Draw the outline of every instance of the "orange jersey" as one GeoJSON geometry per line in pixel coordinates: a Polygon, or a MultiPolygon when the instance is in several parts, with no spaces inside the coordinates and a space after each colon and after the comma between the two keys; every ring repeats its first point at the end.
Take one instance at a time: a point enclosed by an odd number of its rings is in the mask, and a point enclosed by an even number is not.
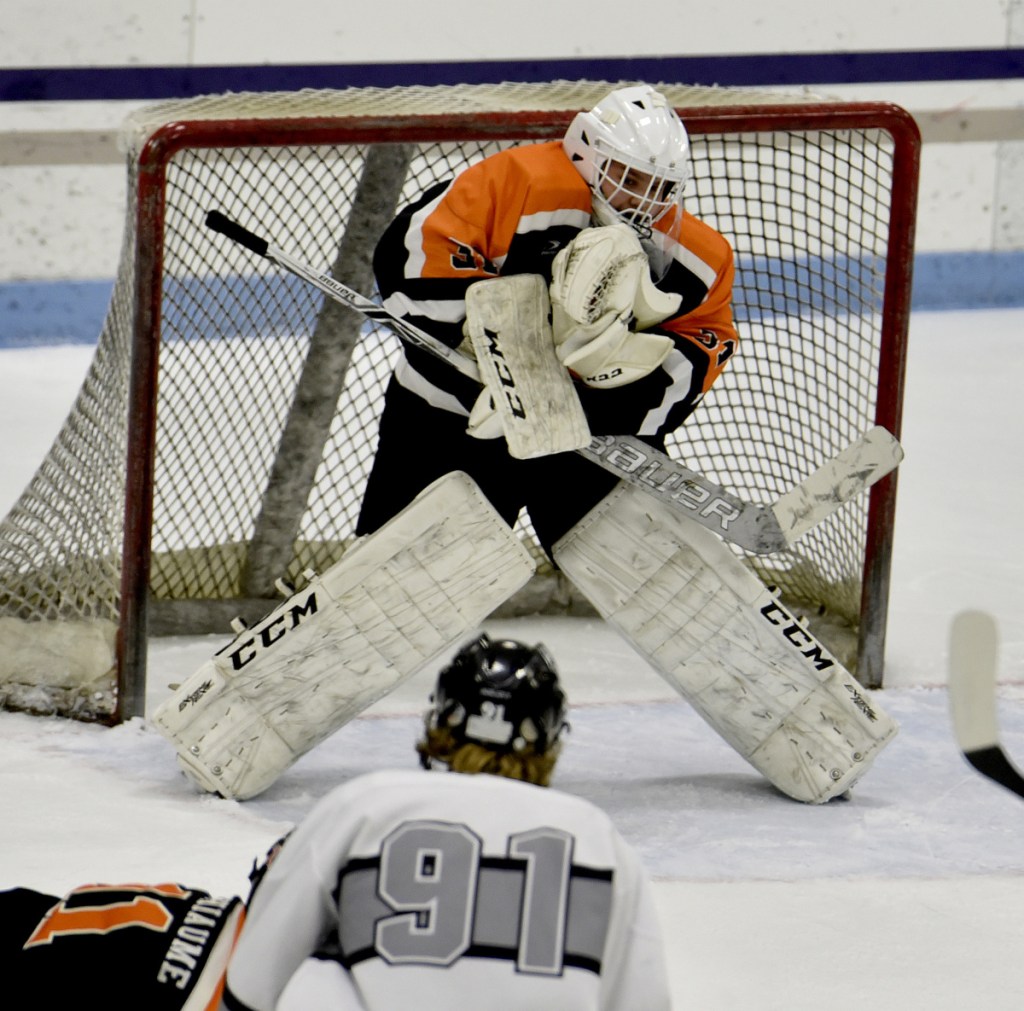
{"type": "MultiPolygon", "coordinates": [[[[502,275],[537,273],[550,280],[553,256],[591,222],[591,190],[565,155],[559,140],[507,149],[474,164],[453,179],[436,185],[398,215],[376,245],[373,268],[385,307],[454,347],[462,341],[466,290],[476,280],[502,275]]],[[[579,393],[593,434],[664,435],[681,424],[714,382],[737,347],[737,335],[732,319],[733,252],[724,236],[685,211],[664,218],[647,244],[657,287],[683,296],[678,314],[650,329],[672,336],[676,346],[663,365],[641,380],[618,388],[597,390],[579,383],[579,393]]],[[[422,350],[409,349],[397,372],[399,381],[437,407],[467,414],[480,388],[422,350]]]]}

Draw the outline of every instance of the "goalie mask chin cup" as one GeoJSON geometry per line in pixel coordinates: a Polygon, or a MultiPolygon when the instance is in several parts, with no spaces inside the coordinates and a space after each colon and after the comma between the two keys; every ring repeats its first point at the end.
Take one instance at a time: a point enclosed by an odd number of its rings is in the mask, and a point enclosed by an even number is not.
{"type": "Polygon", "coordinates": [[[439,673],[426,723],[432,728],[448,728],[458,741],[475,743],[499,753],[517,751],[529,745],[537,755],[543,755],[556,744],[565,728],[566,698],[560,684],[553,660],[542,645],[529,646],[513,640],[493,641],[485,633],[460,650],[448,666],[439,673]]]}
{"type": "Polygon", "coordinates": [[[642,236],[649,235],[655,224],[681,203],[682,192],[691,175],[690,146],[686,129],[663,95],[647,85],[623,88],[612,92],[591,110],[577,114],[563,137],[563,149],[592,191],[593,216],[604,225],[624,220],[642,236]]]}

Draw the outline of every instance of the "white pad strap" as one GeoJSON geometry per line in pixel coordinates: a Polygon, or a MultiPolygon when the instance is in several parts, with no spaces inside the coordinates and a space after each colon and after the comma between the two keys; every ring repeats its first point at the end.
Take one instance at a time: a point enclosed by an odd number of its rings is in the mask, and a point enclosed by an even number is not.
{"type": "Polygon", "coordinates": [[[550,322],[550,304],[544,279],[539,275],[525,274],[479,281],[468,288],[466,298],[467,316],[466,325],[485,385],[501,418],[510,455],[522,459],[583,448],[591,442],[589,427],[570,375],[556,357],[550,322]]]}
{"type": "Polygon", "coordinates": [[[896,724],[840,664],[714,534],[632,486],[621,484],[554,546],[554,558],[598,610],[634,646],[733,748],[787,796],[808,803],[820,803],[845,792],[860,778],[897,730],[896,724]]]}
{"type": "Polygon", "coordinates": [[[165,700],[151,717],[155,726],[176,745],[182,767],[203,789],[243,800],[263,791],[298,758],[474,629],[498,606],[529,580],[535,566],[526,548],[467,475],[456,472],[439,479],[377,532],[356,542],[341,560],[219,651],[165,700]]]}

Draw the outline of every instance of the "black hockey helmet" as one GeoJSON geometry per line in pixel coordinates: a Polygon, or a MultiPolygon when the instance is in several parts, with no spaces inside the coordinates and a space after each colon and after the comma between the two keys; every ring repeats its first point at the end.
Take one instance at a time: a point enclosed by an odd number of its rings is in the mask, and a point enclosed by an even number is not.
{"type": "Polygon", "coordinates": [[[530,744],[536,754],[545,754],[556,743],[565,727],[566,697],[560,685],[554,661],[543,645],[529,646],[514,640],[493,641],[483,633],[479,638],[465,645],[439,674],[426,721],[429,728],[448,729],[460,742],[473,742],[497,752],[519,751],[530,744]]]}

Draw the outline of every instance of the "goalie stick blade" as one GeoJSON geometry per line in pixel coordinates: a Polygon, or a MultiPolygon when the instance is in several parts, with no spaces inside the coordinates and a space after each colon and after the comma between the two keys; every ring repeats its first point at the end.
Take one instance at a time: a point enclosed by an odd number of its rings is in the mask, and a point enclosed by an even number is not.
{"type": "Polygon", "coordinates": [[[768,554],[786,550],[790,545],[772,509],[742,500],[698,473],[683,466],[634,435],[602,436],[593,437],[590,445],[578,450],[581,455],[628,483],[632,484],[730,542],[754,554],[768,554]]]}
{"type": "Polygon", "coordinates": [[[957,743],[964,754],[998,746],[998,729],[996,711],[996,692],[998,633],[993,616],[979,611],[965,611],[955,616],[951,626],[950,641],[949,697],[957,743]]]}
{"type": "Polygon", "coordinates": [[[796,487],[780,497],[773,507],[781,528],[788,541],[793,542],[841,506],[855,498],[894,470],[903,458],[903,450],[897,439],[884,427],[876,426],[824,464],[796,487]]]}
{"type": "MultiPolygon", "coordinates": [[[[790,549],[794,541],[839,507],[867,489],[896,466],[903,455],[898,442],[883,428],[875,427],[770,506],[745,501],[632,435],[595,436],[589,445],[576,449],[577,453],[662,501],[722,538],[753,554],[772,554],[790,549]]],[[[215,210],[206,214],[207,227],[273,262],[368,319],[388,326],[400,339],[443,360],[469,378],[482,382],[478,363],[330,276],[313,268],[215,210]]]]}
{"type": "Polygon", "coordinates": [[[875,426],[770,506],[760,506],[738,498],[695,471],[688,470],[634,436],[597,436],[580,454],[685,514],[724,539],[754,554],[769,554],[792,549],[794,542],[843,505],[863,493],[898,466],[903,457],[902,446],[885,427],[875,426]]]}
{"type": "Polygon", "coordinates": [[[1024,777],[1012,764],[1000,744],[996,706],[998,635],[996,624],[991,615],[978,611],[964,611],[953,619],[950,637],[950,662],[948,686],[952,719],[958,747],[969,764],[983,775],[1019,796],[1024,797],[1024,777]]]}

